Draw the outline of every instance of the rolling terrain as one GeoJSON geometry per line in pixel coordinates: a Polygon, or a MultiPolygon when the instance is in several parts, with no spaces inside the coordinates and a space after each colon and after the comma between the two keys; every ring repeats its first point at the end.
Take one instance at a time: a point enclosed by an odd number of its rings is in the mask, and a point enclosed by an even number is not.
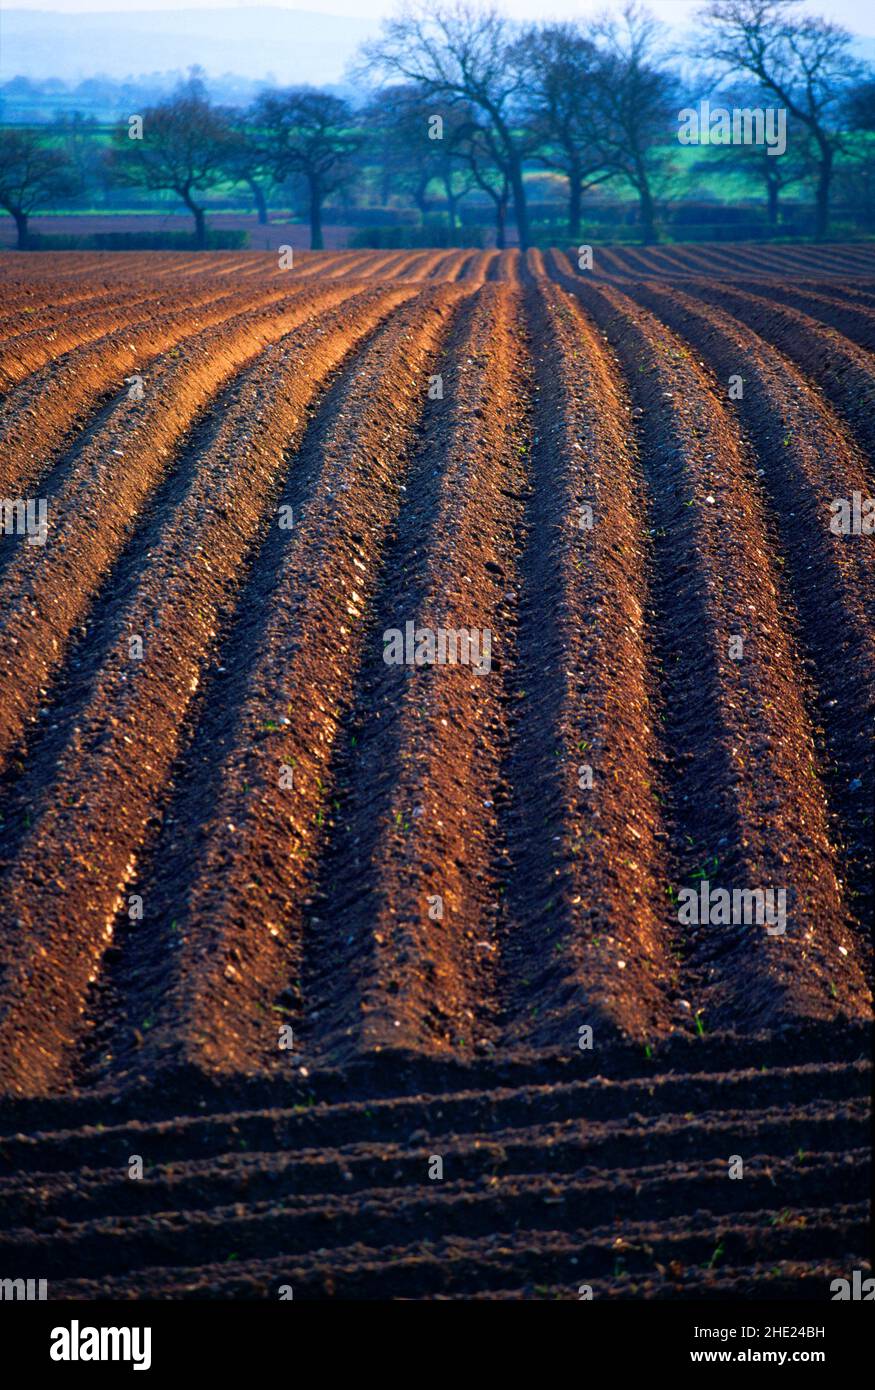
{"type": "Polygon", "coordinates": [[[875,253],[864,247],[704,246],[599,249],[587,271],[561,250],[297,253],[292,271],[259,253],[4,255],[0,264],[0,498],[44,501],[47,536],[0,534],[0,1276],[49,1278],[49,1297],[248,1297],[472,1299],[656,1298],[828,1298],[829,1279],[868,1265],[875,541],[831,530],[832,502],[875,497],[875,253]],[[387,663],[387,633],[488,633],[487,666],[387,663]],[[783,893],[786,926],[684,919],[683,901],[706,891],[783,893]]]}

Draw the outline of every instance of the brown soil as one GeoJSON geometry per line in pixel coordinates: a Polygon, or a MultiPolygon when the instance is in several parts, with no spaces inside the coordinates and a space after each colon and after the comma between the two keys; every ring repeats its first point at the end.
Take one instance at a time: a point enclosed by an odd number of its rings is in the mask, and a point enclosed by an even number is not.
{"type": "Polygon", "coordinates": [[[3,257],[6,314],[0,322],[0,493],[47,500],[47,543],[0,535],[0,1266],[50,1280],[53,1297],[271,1298],[287,1282],[299,1298],[574,1299],[582,1282],[609,1299],[827,1297],[830,1278],[866,1264],[873,758],[873,538],[830,532],[830,501],[872,492],[875,260],[867,248],[605,248],[587,273],[561,252],[327,252],[300,256],[284,276],[272,254],[3,257]],[[714,890],[786,890],[786,929],[682,920],[678,897],[706,881],[714,890]],[[414,628],[490,633],[489,668],[385,662],[387,632],[414,628]],[[143,374],[145,399],[129,400],[125,377],[143,374]],[[145,1179],[129,1180],[129,1155],[144,1155],[145,1179]],[[744,1182],[727,1178],[732,1154],[745,1159],[744,1182]]]}

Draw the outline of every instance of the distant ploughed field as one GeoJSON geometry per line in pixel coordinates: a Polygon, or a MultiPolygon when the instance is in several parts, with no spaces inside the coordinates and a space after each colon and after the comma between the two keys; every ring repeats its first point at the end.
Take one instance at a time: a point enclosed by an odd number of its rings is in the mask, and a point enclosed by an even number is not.
{"type": "Polygon", "coordinates": [[[466,1299],[609,1298],[828,1297],[829,1279],[866,1266],[875,673],[875,479],[875,251],[862,246],[594,248],[591,270],[562,251],[297,252],[292,270],[267,253],[2,255],[0,294],[0,1275],[48,1277],[51,1297],[253,1297],[466,1299]]]}

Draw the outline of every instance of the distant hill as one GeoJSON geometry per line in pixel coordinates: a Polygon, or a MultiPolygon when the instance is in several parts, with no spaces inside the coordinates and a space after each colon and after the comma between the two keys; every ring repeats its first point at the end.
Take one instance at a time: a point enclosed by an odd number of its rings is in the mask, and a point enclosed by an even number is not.
{"type": "MultiPolygon", "coordinates": [[[[379,32],[378,20],[274,8],[266,5],[249,7],[76,13],[0,8],[0,84],[20,76],[41,84],[56,78],[69,85],[104,76],[117,83],[149,76],[154,79],[183,74],[194,64],[204,68],[216,99],[248,100],[248,83],[309,84],[332,87],[342,85],[347,65],[361,43],[379,32]],[[216,78],[239,79],[240,95],[235,97],[235,82],[227,80],[216,87],[216,78]]],[[[681,53],[691,32],[682,24],[666,28],[667,52],[681,53]]],[[[875,64],[875,37],[856,37],[854,46],[858,57],[875,64]]],[[[532,0],[533,16],[541,10],[537,0],[532,0]]]]}
{"type": "Polygon", "coordinates": [[[121,79],[201,65],[211,77],[232,73],[240,77],[282,83],[336,84],[359,44],[379,31],[377,20],[263,7],[228,9],[181,9],[174,12],[125,10],[79,14],[9,8],[0,10],[0,82],[19,76],[35,79],[58,78],[70,83],[99,75],[121,79]]]}

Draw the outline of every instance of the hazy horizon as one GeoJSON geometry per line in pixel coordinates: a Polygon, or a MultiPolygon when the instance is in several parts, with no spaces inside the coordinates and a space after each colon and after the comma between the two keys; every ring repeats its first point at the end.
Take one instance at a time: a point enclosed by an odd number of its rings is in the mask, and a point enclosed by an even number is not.
{"type": "MultiPolygon", "coordinates": [[[[135,0],[127,7],[114,0],[19,0],[0,11],[0,81],[19,76],[35,81],[56,78],[70,84],[99,76],[118,81],[200,65],[211,79],[228,76],[290,84],[305,82],[324,85],[343,84],[350,61],[361,44],[378,32],[382,18],[398,9],[397,0],[313,0],[261,3],[255,0],[185,0],[181,7],[172,0],[135,0]]],[[[804,0],[806,9],[847,25],[861,40],[860,52],[875,58],[875,8],[856,0],[830,0],[825,4],[804,0]]],[[[605,0],[555,0],[542,7],[529,0],[499,0],[499,7],[515,19],[588,17],[605,9],[605,0]]],[[[669,27],[668,42],[682,44],[703,0],[650,0],[648,8],[669,27]]],[[[607,7],[619,9],[620,0],[607,7]]]]}
{"type": "MultiPolygon", "coordinates": [[[[397,9],[397,0],[305,0],[304,4],[289,0],[222,0],[186,0],[180,5],[174,0],[136,0],[127,7],[116,0],[30,0],[16,0],[16,4],[5,7],[6,11],[25,10],[33,12],[90,14],[105,13],[170,12],[184,10],[239,10],[262,8],[348,18],[378,20],[397,9]]],[[[875,8],[866,0],[828,0],[821,4],[814,0],[799,0],[806,8],[862,34],[875,34],[875,8]]],[[[571,18],[596,12],[606,7],[605,0],[554,0],[545,7],[540,7],[531,0],[506,0],[497,7],[518,18],[549,17],[571,18]]],[[[649,0],[648,8],[666,22],[686,22],[688,17],[701,8],[702,0],[649,0]]]]}

